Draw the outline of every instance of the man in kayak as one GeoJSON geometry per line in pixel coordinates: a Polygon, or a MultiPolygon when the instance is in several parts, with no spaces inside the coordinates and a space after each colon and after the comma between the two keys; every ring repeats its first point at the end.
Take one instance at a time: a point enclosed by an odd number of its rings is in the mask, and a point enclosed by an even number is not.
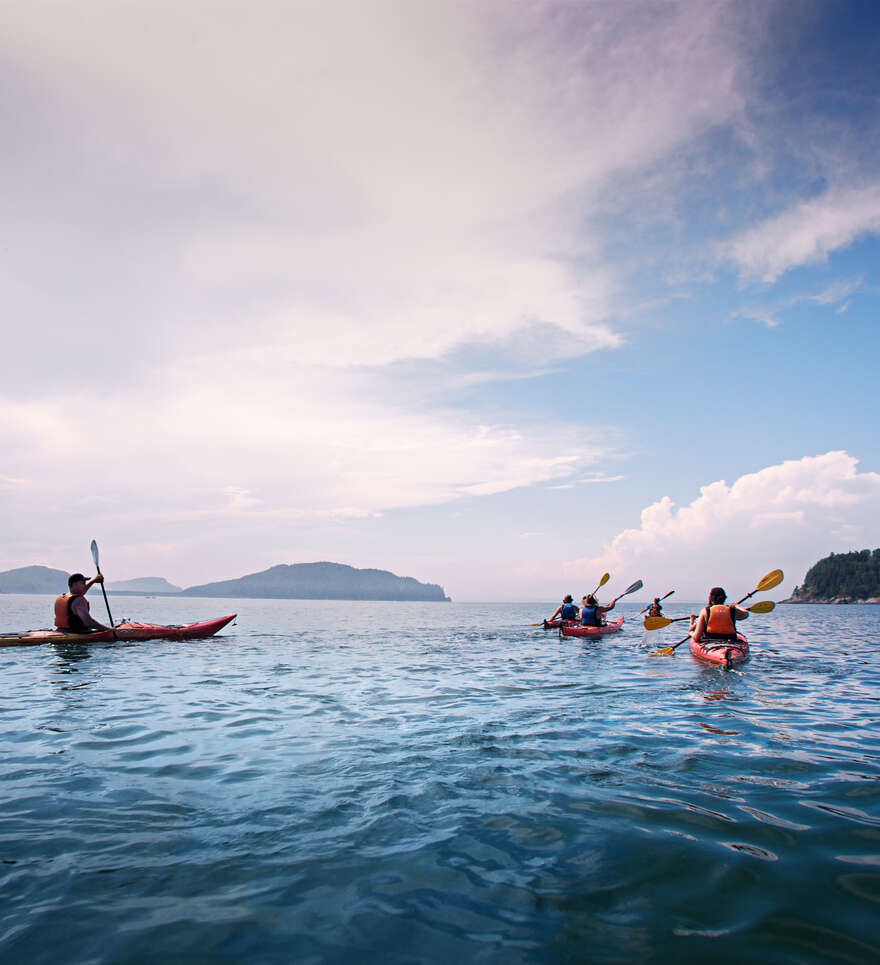
{"type": "Polygon", "coordinates": [[[573,603],[573,597],[568,593],[564,598],[562,603],[547,622],[553,622],[558,616],[561,620],[568,621],[576,621],[578,617],[578,609],[573,603]]]}
{"type": "Polygon", "coordinates": [[[648,616],[653,617],[662,616],[662,606],[660,602],[660,598],[655,597],[648,611],[648,616]]]}
{"type": "Polygon", "coordinates": [[[582,606],[580,612],[580,621],[582,626],[589,626],[598,627],[606,625],[605,614],[614,608],[615,600],[609,606],[601,607],[593,594],[582,597],[582,606]]]}
{"type": "Polygon", "coordinates": [[[726,592],[720,587],[714,587],[710,590],[708,604],[698,615],[690,614],[690,630],[694,641],[710,640],[728,641],[737,639],[736,622],[747,619],[749,615],[748,611],[736,605],[726,605],[726,592]]]}
{"type": "Polygon", "coordinates": [[[103,583],[104,577],[100,573],[88,581],[82,573],[74,573],[68,579],[69,593],[58,596],[55,602],[55,624],[57,628],[70,633],[86,633],[94,631],[113,630],[90,617],[89,605],[85,598],[86,592],[96,583],[103,583]]]}

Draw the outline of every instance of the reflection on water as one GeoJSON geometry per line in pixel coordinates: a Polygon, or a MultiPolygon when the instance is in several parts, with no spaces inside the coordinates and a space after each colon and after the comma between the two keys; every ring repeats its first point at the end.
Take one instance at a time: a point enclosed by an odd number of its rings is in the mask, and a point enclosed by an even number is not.
{"type": "MultiPolygon", "coordinates": [[[[206,963],[478,961],[482,963],[637,962],[880,962],[876,926],[880,889],[880,787],[876,608],[781,608],[750,626],[753,660],[734,672],[699,665],[687,651],[656,658],[663,634],[647,640],[630,605],[624,632],[600,641],[565,640],[528,627],[546,607],[350,604],[335,618],[321,603],[235,600],[239,625],[215,640],[124,645],[79,643],[4,651],[0,713],[4,803],[0,816],[0,946],[4,963],[71,963],[157,961],[206,963]]],[[[177,623],[230,611],[229,601],[131,598],[134,618],[177,623]]]]}

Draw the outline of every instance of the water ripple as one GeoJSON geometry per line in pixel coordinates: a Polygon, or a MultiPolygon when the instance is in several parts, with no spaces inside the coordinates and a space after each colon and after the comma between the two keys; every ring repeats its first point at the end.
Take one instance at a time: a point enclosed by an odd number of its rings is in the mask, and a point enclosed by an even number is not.
{"type": "MultiPolygon", "coordinates": [[[[456,605],[346,604],[344,620],[317,603],[235,600],[239,623],[216,640],[7,650],[0,718],[5,795],[0,818],[0,946],[4,963],[57,963],[59,946],[70,965],[158,960],[205,964],[300,962],[439,963],[452,957],[484,963],[648,962],[875,962],[880,880],[880,674],[874,668],[879,635],[873,608],[828,608],[820,634],[810,608],[781,607],[753,629],[753,660],[735,673],[701,665],[685,653],[659,658],[637,623],[602,641],[570,641],[530,628],[542,607],[456,605]]],[[[171,622],[212,616],[225,602],[142,600],[169,612],[140,615],[171,622]]]]}

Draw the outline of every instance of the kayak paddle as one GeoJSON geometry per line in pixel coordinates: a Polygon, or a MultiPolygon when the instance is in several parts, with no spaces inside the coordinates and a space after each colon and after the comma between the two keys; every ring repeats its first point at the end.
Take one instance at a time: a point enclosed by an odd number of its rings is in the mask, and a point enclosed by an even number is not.
{"type": "Polygon", "coordinates": [[[613,599],[611,604],[609,606],[616,604],[616,602],[624,596],[628,595],[642,589],[644,583],[640,580],[638,580],[632,584],[624,591],[613,599]]]}
{"type": "Polygon", "coordinates": [[[765,575],[758,584],[755,589],[738,601],[737,605],[748,599],[756,593],[771,589],[779,585],[784,580],[784,574],[781,569],[777,569],[765,575]]]}
{"type": "Polygon", "coordinates": [[[601,578],[596,588],[591,595],[595,596],[595,593],[598,592],[598,589],[605,585],[610,579],[610,573],[606,572],[601,578]]]}
{"type": "MultiPolygon", "coordinates": [[[[91,543],[91,554],[98,574],[102,576],[99,564],[99,555],[97,542],[93,539],[91,543]]],[[[116,634],[107,596],[103,582],[101,582],[101,588],[108,614],[110,626],[114,633],[115,638],[116,634]]]]}
{"type": "MultiPolygon", "coordinates": [[[[674,594],[675,590],[672,590],[659,599],[661,601],[667,599],[670,595],[674,594]]],[[[650,609],[653,603],[647,606],[640,611],[640,614],[645,612],[650,609]]]]}
{"type": "MultiPolygon", "coordinates": [[[[675,622],[680,622],[689,619],[689,615],[677,618],[666,618],[658,616],[656,617],[648,617],[643,621],[643,625],[646,630],[654,630],[663,628],[675,622]]],[[[775,601],[760,601],[750,607],[746,608],[750,613],[762,614],[771,612],[775,607],[775,601]]]]}

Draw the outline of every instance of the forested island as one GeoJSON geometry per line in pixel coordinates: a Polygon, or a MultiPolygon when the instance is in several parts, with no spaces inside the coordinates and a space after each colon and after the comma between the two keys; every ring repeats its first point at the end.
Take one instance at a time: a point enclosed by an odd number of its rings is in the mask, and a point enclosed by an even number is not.
{"type": "MultiPolygon", "coordinates": [[[[358,569],[347,565],[329,562],[280,564],[263,571],[228,580],[190,587],[182,590],[160,577],[145,577],[113,583],[108,577],[106,584],[107,591],[125,595],[255,598],[445,602],[449,599],[440,585],[421,582],[411,577],[400,577],[388,571],[376,569],[358,569]]],[[[18,593],[55,595],[66,592],[68,572],[43,566],[27,566],[0,573],[0,593],[18,593]]]]}
{"type": "Polygon", "coordinates": [[[791,597],[783,602],[790,603],[833,603],[837,604],[860,603],[880,604],[880,549],[864,550],[840,554],[832,553],[812,566],[808,571],[801,586],[796,586],[791,597]]]}

